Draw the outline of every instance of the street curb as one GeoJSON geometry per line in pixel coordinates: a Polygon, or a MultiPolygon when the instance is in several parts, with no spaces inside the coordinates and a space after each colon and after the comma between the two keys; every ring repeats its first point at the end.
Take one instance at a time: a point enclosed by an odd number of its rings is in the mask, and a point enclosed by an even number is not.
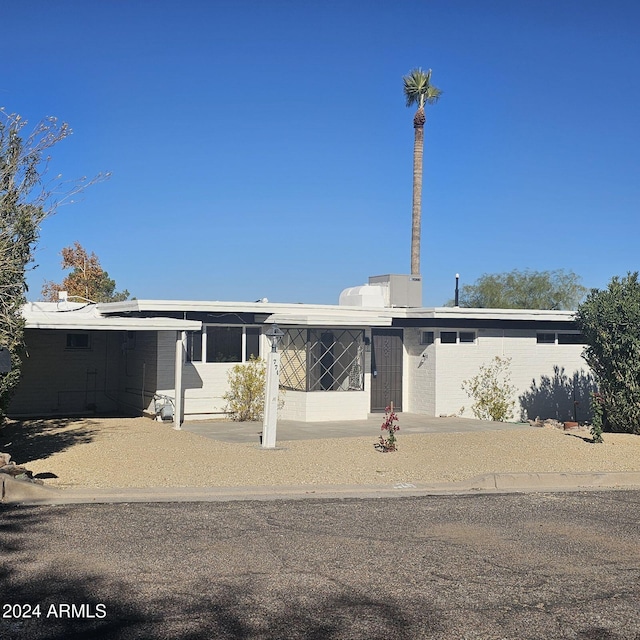
{"type": "MultiPolygon", "coordinates": [[[[482,491],[525,491],[572,490],[601,489],[640,488],[640,472],[538,472],[524,472],[522,473],[494,473],[481,475],[465,481],[448,485],[453,490],[482,491]]],[[[439,487],[444,488],[445,484],[439,487]]]]}
{"type": "Polygon", "coordinates": [[[301,499],[370,498],[440,495],[457,495],[523,492],[560,492],[593,490],[640,489],[640,472],[589,472],[569,473],[545,472],[541,473],[489,473],[459,482],[434,484],[430,485],[410,482],[399,482],[392,485],[319,485],[240,487],[113,488],[107,489],[83,488],[63,490],[14,479],[9,476],[2,478],[2,504],[70,504],[184,502],[200,502],[301,499]]]}
{"type": "Polygon", "coordinates": [[[34,503],[45,502],[56,499],[61,492],[60,490],[25,480],[17,480],[6,474],[0,474],[0,495],[2,504],[29,503],[34,503]]]}

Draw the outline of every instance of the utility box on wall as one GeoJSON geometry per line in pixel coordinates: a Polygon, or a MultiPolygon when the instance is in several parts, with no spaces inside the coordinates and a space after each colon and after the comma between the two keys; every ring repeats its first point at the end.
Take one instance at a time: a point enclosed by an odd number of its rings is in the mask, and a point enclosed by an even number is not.
{"type": "Polygon", "coordinates": [[[369,285],[375,285],[382,286],[385,292],[385,302],[388,307],[422,307],[422,279],[420,275],[408,275],[386,274],[388,275],[373,276],[369,277],[369,285]]]}

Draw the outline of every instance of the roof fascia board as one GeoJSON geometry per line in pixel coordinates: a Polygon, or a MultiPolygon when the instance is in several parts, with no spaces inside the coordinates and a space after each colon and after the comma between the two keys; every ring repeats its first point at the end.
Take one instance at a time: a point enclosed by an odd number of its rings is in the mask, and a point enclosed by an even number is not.
{"type": "Polygon", "coordinates": [[[467,328],[506,329],[571,330],[577,329],[574,319],[556,320],[539,319],[535,320],[525,319],[466,318],[407,318],[393,320],[393,327],[449,328],[467,328]]]}
{"type": "Polygon", "coordinates": [[[481,309],[457,307],[441,307],[428,309],[406,309],[403,317],[410,318],[420,317],[441,318],[481,319],[510,320],[540,320],[563,321],[574,321],[575,311],[563,310],[521,309],[481,309]]]}
{"type": "Polygon", "coordinates": [[[103,319],[95,319],[61,322],[55,322],[50,319],[39,320],[35,319],[30,319],[25,322],[25,329],[44,329],[77,330],[146,331],[200,331],[202,324],[198,321],[190,321],[174,320],[169,322],[165,321],[152,323],[141,318],[142,322],[135,322],[136,318],[105,318],[103,319]]]}
{"type": "Polygon", "coordinates": [[[142,312],[227,312],[231,311],[242,312],[250,312],[260,314],[289,313],[297,313],[309,311],[350,315],[356,317],[365,314],[393,315],[394,309],[388,309],[300,303],[227,302],[215,301],[160,300],[133,300],[128,301],[109,303],[98,303],[97,308],[100,313],[105,315],[114,314],[142,312]]]}

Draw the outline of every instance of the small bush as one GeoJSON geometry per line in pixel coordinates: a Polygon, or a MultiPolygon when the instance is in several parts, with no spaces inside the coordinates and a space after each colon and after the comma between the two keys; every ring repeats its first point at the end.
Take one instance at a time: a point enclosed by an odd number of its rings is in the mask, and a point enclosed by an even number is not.
{"type": "Polygon", "coordinates": [[[397,425],[398,419],[397,415],[393,410],[391,406],[385,408],[385,418],[380,429],[388,432],[388,437],[386,438],[382,435],[379,436],[379,442],[374,446],[383,452],[391,452],[397,450],[397,440],[395,436],[395,432],[400,430],[398,423],[397,425]]]}
{"type": "Polygon", "coordinates": [[[471,408],[475,417],[482,420],[506,421],[512,418],[515,405],[513,398],[515,387],[510,384],[510,358],[497,356],[488,364],[483,364],[480,368],[479,373],[471,379],[463,381],[462,388],[474,401],[471,408]]]}
{"type": "Polygon", "coordinates": [[[229,391],[223,395],[226,405],[225,410],[231,417],[232,421],[259,421],[263,419],[264,405],[264,398],[266,367],[263,360],[252,357],[249,362],[232,367],[228,375],[229,391]]]}

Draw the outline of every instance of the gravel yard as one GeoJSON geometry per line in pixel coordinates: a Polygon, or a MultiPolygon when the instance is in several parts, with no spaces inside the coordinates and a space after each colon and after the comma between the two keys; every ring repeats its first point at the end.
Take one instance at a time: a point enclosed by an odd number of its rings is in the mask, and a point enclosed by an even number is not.
{"type": "Polygon", "coordinates": [[[277,450],[262,450],[257,444],[237,444],[217,441],[184,431],[177,431],[147,418],[88,418],[43,420],[10,423],[0,431],[0,450],[10,453],[13,460],[44,479],[45,485],[61,488],[78,487],[211,487],[291,485],[376,485],[397,482],[453,482],[492,472],[533,472],[640,471],[640,437],[622,434],[605,434],[605,444],[590,444],[588,431],[569,432],[535,427],[519,430],[399,435],[399,451],[381,454],[374,447],[379,431],[372,432],[371,437],[286,441],[279,441],[277,450]]]}

